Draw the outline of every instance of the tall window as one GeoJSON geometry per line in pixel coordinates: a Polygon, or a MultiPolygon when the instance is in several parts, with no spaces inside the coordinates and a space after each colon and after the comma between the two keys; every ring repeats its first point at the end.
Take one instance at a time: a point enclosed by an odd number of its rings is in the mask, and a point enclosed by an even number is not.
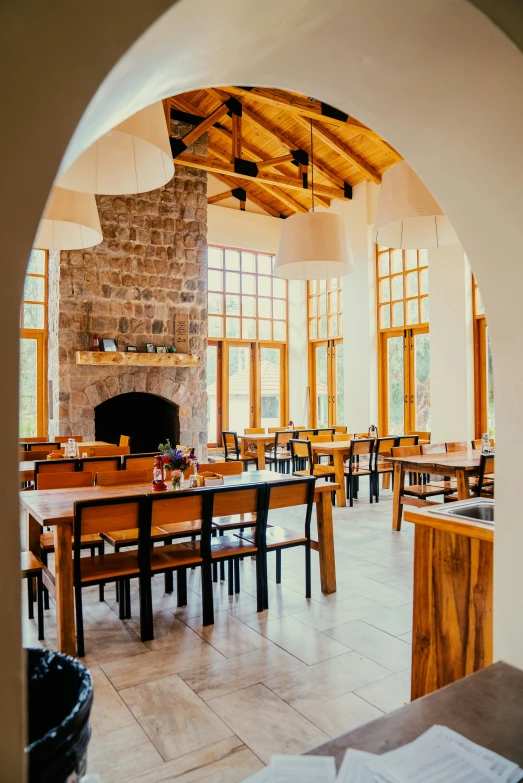
{"type": "Polygon", "coordinates": [[[311,426],[322,427],[344,424],[344,378],[342,326],[342,278],[335,278],[328,280],[308,281],[308,314],[309,362],[311,397],[311,426]]]}
{"type": "Polygon", "coordinates": [[[393,435],[408,432],[424,432],[430,430],[430,360],[428,250],[397,250],[378,246],[376,257],[377,303],[379,338],[380,433],[393,435]]]}
{"type": "Polygon", "coordinates": [[[21,318],[20,361],[20,407],[19,428],[21,437],[47,437],[46,410],[46,381],[47,363],[46,359],[47,343],[47,267],[48,259],[47,252],[42,250],[33,250],[30,255],[25,282],[21,318]]]}
{"type": "Polygon", "coordinates": [[[484,306],[478,285],[473,277],[473,295],[475,350],[475,425],[476,437],[480,437],[484,432],[488,432],[492,437],[495,433],[495,412],[492,355],[490,341],[490,335],[486,318],[484,306]]]}
{"type": "Polygon", "coordinates": [[[287,282],[273,275],[274,255],[214,246],[208,246],[208,346],[207,357],[208,429],[209,445],[220,443],[222,430],[230,429],[243,434],[244,428],[278,426],[286,423],[288,410],[286,384],[287,369],[286,351],[287,329],[287,282]]]}

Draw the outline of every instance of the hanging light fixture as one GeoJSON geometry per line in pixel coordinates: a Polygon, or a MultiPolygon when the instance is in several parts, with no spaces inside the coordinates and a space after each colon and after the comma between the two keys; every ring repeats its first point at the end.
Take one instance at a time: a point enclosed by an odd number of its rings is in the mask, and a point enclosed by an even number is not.
{"type": "Polygon", "coordinates": [[[311,119],[311,171],[312,211],[307,213],[297,213],[286,219],[281,230],[276,254],[274,272],[276,276],[287,279],[308,280],[320,280],[345,276],[354,271],[354,262],[343,219],[340,215],[332,212],[315,212],[314,189],[314,158],[312,124],[311,119]]]}
{"type": "Polygon", "coordinates": [[[174,174],[174,167],[162,103],[158,102],[140,111],[115,127],[103,136],[84,152],[59,179],[57,184],[62,188],[89,193],[116,195],[142,193],[157,189],[171,180],[174,174]]]}
{"type": "Polygon", "coordinates": [[[438,204],[421,180],[406,161],[401,161],[386,170],[383,175],[374,227],[373,239],[377,244],[391,248],[406,249],[422,249],[453,244],[459,241],[448,218],[444,215],[438,204]]]}
{"type": "Polygon", "coordinates": [[[71,250],[91,247],[99,244],[103,238],[95,197],[93,194],[75,192],[56,187],[52,191],[35,237],[34,246],[40,249],[48,249],[71,250]]]}

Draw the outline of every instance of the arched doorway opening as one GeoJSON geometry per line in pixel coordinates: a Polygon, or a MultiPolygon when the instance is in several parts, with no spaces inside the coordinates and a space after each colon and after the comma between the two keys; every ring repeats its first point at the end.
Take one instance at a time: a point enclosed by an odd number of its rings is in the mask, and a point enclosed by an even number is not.
{"type": "Polygon", "coordinates": [[[95,420],[95,440],[118,443],[121,434],[131,436],[131,453],[146,453],[156,451],[159,444],[169,440],[172,446],[179,442],[180,429],[179,424],[178,406],[162,397],[144,392],[131,392],[115,396],[97,405],[94,410],[95,420]]]}

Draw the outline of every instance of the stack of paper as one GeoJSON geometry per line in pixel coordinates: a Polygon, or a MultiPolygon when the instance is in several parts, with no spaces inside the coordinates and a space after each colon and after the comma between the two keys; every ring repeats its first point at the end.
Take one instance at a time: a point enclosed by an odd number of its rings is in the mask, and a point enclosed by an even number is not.
{"type": "Polygon", "coordinates": [[[251,783],[344,783],[515,783],[523,779],[523,771],[514,763],[474,743],[447,727],[434,725],[425,733],[409,744],[380,756],[352,749],[347,750],[337,777],[333,758],[316,756],[273,756],[269,766],[247,779],[251,783]]]}

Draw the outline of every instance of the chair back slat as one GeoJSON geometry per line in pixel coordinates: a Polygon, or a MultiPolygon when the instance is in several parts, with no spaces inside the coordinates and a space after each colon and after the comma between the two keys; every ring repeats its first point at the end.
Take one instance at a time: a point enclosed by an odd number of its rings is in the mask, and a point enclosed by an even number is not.
{"type": "Polygon", "coordinates": [[[373,438],[367,438],[365,439],[358,439],[351,441],[351,456],[372,455],[375,441],[373,438]]]}
{"type": "Polygon", "coordinates": [[[202,519],[202,506],[204,494],[207,490],[195,490],[179,491],[168,494],[150,495],[152,506],[152,517],[151,522],[153,526],[160,526],[164,525],[202,519]]]}
{"type": "Polygon", "coordinates": [[[154,469],[154,459],[160,452],[152,452],[154,453],[136,454],[123,455],[123,470],[132,469],[154,469]]]}
{"type": "Polygon", "coordinates": [[[208,463],[204,464],[200,463],[199,466],[200,473],[209,472],[214,472],[223,475],[240,475],[244,470],[244,464],[242,460],[232,462],[224,462],[208,463]]]}
{"type": "Polygon", "coordinates": [[[469,448],[469,441],[461,441],[459,442],[450,442],[446,443],[446,451],[451,453],[454,452],[467,451],[469,448]]]}
{"type": "Polygon", "coordinates": [[[40,442],[28,443],[26,450],[30,452],[34,451],[38,451],[47,454],[53,451],[58,451],[59,447],[56,442],[40,442]]]}
{"type": "Polygon", "coordinates": [[[334,428],[335,434],[338,433],[348,434],[347,433],[347,426],[337,425],[334,428]]]}
{"type": "Polygon", "coordinates": [[[270,485],[269,502],[269,510],[302,505],[308,503],[310,481],[300,481],[296,480],[295,482],[281,485],[279,484],[270,485]]]}
{"type": "Polygon", "coordinates": [[[314,436],[314,430],[310,429],[300,429],[302,430],[297,430],[295,431],[299,433],[298,438],[302,440],[308,440],[310,436],[314,436]]]}
{"type": "Polygon", "coordinates": [[[350,440],[350,436],[346,433],[341,433],[336,432],[332,437],[333,442],[345,442],[349,440],[350,440]]]}
{"type": "Polygon", "coordinates": [[[39,473],[36,477],[36,490],[42,490],[82,487],[94,486],[94,473],[74,471],[76,472],[69,472],[39,473]]]}
{"type": "Polygon", "coordinates": [[[444,443],[437,444],[421,444],[421,454],[441,454],[446,452],[446,448],[444,443]]]}
{"type": "Polygon", "coordinates": [[[140,507],[144,496],[127,496],[123,498],[110,499],[75,502],[75,546],[81,535],[138,528],[139,527],[140,507]]]}
{"type": "Polygon", "coordinates": [[[113,471],[120,470],[121,466],[121,458],[117,456],[115,457],[106,457],[100,458],[92,457],[83,458],[79,460],[79,469],[89,471],[94,473],[98,473],[106,471],[113,471]]]}
{"type": "Polygon", "coordinates": [[[234,452],[238,457],[240,452],[238,442],[237,433],[232,431],[222,431],[222,439],[224,447],[225,455],[227,458],[229,451],[234,452]]]}
{"type": "Polygon", "coordinates": [[[58,443],[67,443],[70,438],[74,439],[76,442],[80,443],[83,441],[83,437],[78,435],[68,435],[66,436],[56,436],[55,438],[55,442],[58,443]]]}
{"type": "MultiPolygon", "coordinates": [[[[480,438],[481,439],[476,439],[471,442],[473,450],[481,450],[482,446],[482,439],[480,438]]],[[[493,449],[495,446],[495,439],[491,438],[489,439],[490,445],[493,449]]]]}
{"type": "Polygon", "coordinates": [[[113,486],[124,485],[143,484],[151,480],[150,475],[150,470],[145,469],[134,469],[111,471],[103,471],[96,474],[96,482],[98,486],[113,486]]]}
{"type": "Polygon", "coordinates": [[[239,489],[227,488],[220,489],[220,492],[216,492],[214,497],[213,516],[227,516],[233,514],[243,514],[256,512],[257,508],[257,494],[259,485],[251,487],[247,487],[239,489]]]}
{"type": "Polygon", "coordinates": [[[421,453],[421,446],[417,445],[409,445],[405,446],[399,446],[392,449],[392,457],[406,457],[420,455],[421,453]]]}
{"type": "Polygon", "coordinates": [[[131,443],[131,436],[125,435],[121,435],[119,440],[119,444],[117,444],[121,447],[126,447],[126,446],[130,447],[131,443]]]}
{"type": "Polygon", "coordinates": [[[375,451],[377,455],[382,456],[390,456],[392,448],[396,447],[396,437],[387,436],[385,437],[381,437],[376,439],[375,446],[375,451]]]}
{"type": "Polygon", "coordinates": [[[308,436],[308,440],[312,443],[319,442],[333,442],[333,434],[327,433],[320,433],[322,434],[308,436]]]}
{"type": "MultiPolygon", "coordinates": [[[[244,434],[246,435],[259,434],[265,434],[265,429],[263,428],[245,428],[244,430],[244,434]]],[[[269,427],[269,432],[273,431],[269,427]]]]}
{"type": "Polygon", "coordinates": [[[291,452],[292,456],[303,459],[304,458],[309,458],[311,453],[310,442],[309,440],[290,439],[289,442],[291,448],[291,452]]]}
{"type": "Polygon", "coordinates": [[[418,445],[419,437],[418,435],[403,435],[397,437],[398,448],[399,447],[415,445],[418,445]]]}
{"type": "Polygon", "coordinates": [[[78,468],[78,461],[75,459],[67,459],[47,460],[45,459],[41,461],[35,461],[35,477],[41,474],[56,473],[67,473],[76,471],[78,468]]]}
{"type": "Polygon", "coordinates": [[[130,454],[130,446],[97,446],[95,447],[88,447],[87,451],[90,457],[105,457],[126,455],[130,454]]]}

